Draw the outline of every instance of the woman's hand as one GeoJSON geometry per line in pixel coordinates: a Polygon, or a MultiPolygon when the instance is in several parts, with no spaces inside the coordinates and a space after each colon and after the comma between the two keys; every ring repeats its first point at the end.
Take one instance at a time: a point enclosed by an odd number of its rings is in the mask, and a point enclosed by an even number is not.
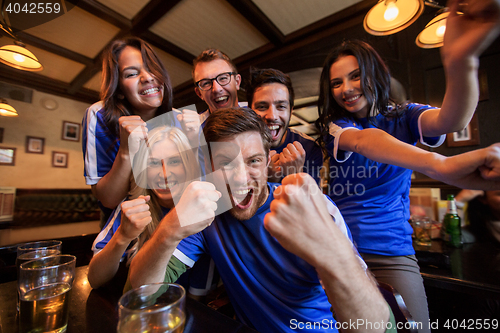
{"type": "Polygon", "coordinates": [[[469,57],[478,58],[481,53],[496,39],[500,32],[500,0],[468,0],[465,5],[461,5],[466,1],[458,0],[449,0],[446,7],[449,7],[450,13],[447,19],[446,32],[444,38],[444,44],[441,50],[444,65],[449,60],[453,62],[453,59],[465,59],[469,57]],[[456,14],[463,11],[463,15],[456,14]]]}
{"type": "Polygon", "coordinates": [[[128,156],[133,156],[138,150],[140,146],[141,141],[147,140],[147,135],[148,131],[146,123],[142,120],[140,116],[135,115],[131,116],[123,116],[119,118],[120,149],[121,153],[128,156]]]}
{"type": "Polygon", "coordinates": [[[133,200],[125,201],[121,204],[122,216],[120,227],[120,232],[127,240],[131,241],[139,236],[146,227],[152,220],[150,211],[147,203],[150,199],[150,196],[139,196],[138,198],[133,200]]]}

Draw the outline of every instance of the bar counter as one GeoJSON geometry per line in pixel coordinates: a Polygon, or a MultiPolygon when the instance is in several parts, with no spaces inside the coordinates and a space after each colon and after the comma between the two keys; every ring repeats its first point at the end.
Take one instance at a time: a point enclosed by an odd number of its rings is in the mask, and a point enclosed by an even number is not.
{"type": "MultiPolygon", "coordinates": [[[[116,288],[104,288],[93,290],[87,280],[88,266],[76,267],[76,275],[73,285],[70,301],[70,308],[67,333],[79,333],[116,332],[118,317],[118,310],[117,306],[121,291],[116,288]]],[[[186,311],[187,315],[184,333],[251,333],[256,331],[194,300],[186,298],[186,311]]],[[[18,332],[18,326],[16,310],[17,288],[17,281],[0,284],[0,333],[13,333],[18,332]]]]}
{"type": "Polygon", "coordinates": [[[466,244],[461,248],[449,248],[440,240],[433,240],[430,248],[422,247],[414,244],[417,259],[421,268],[421,274],[424,280],[424,284],[427,286],[493,299],[500,299],[500,245],[489,242],[481,242],[466,244]]]}

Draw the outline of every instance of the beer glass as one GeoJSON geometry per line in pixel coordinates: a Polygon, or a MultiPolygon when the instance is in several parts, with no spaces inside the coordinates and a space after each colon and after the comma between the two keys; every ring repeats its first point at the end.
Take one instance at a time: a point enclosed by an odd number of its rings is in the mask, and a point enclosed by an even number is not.
{"type": "MultiPolygon", "coordinates": [[[[17,247],[16,267],[17,279],[20,275],[19,270],[21,264],[28,261],[53,255],[57,255],[61,253],[61,246],[62,242],[57,240],[45,240],[43,241],[31,242],[22,244],[17,247]]],[[[17,305],[17,311],[19,311],[19,296],[18,294],[17,305]]]]}
{"type": "Polygon", "coordinates": [[[133,333],[137,332],[160,333],[182,333],[184,329],[186,317],[185,310],[185,290],[180,284],[156,283],[141,286],[141,287],[129,291],[122,296],[119,301],[119,312],[118,333],[133,333]]]}
{"type": "Polygon", "coordinates": [[[415,217],[413,221],[414,226],[414,230],[416,239],[416,243],[419,245],[429,247],[431,246],[431,234],[432,222],[428,219],[430,218],[423,216],[419,216],[421,217],[415,217]]]}
{"type": "Polygon", "coordinates": [[[59,333],[66,332],[68,320],[69,308],[69,299],[75,272],[76,257],[71,255],[55,255],[26,262],[20,265],[18,283],[18,288],[20,300],[19,319],[19,333],[35,332],[46,333],[59,333]]]}

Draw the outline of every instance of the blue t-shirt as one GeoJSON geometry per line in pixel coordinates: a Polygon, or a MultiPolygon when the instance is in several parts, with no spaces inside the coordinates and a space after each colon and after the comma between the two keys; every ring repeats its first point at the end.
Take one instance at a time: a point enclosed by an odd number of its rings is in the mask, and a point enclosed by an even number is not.
{"type": "Polygon", "coordinates": [[[409,205],[409,194],[412,170],[376,162],[356,153],[338,150],[338,141],[343,131],[347,128],[363,129],[368,128],[378,128],[383,130],[403,142],[414,145],[419,141],[424,144],[431,146],[439,146],[444,140],[444,136],[431,138],[423,137],[421,133],[419,117],[423,112],[433,108],[427,105],[410,104],[399,118],[387,118],[380,114],[372,118],[372,124],[367,118],[357,119],[340,119],[330,125],[330,134],[325,142],[330,158],[329,174],[330,178],[328,192],[341,211],[350,230],[359,252],[391,256],[399,256],[415,254],[411,237],[412,229],[408,221],[410,216],[409,205]]]}
{"type": "Polygon", "coordinates": [[[303,133],[292,129],[288,128],[285,139],[283,144],[278,147],[270,149],[274,149],[277,153],[281,153],[286,146],[290,143],[297,141],[302,145],[306,153],[306,156],[303,169],[303,172],[307,173],[313,177],[318,185],[320,184],[320,170],[323,164],[323,154],[320,146],[315,143],[314,139],[303,133]]]}
{"type": "MultiPolygon", "coordinates": [[[[251,219],[244,221],[238,221],[228,212],[218,215],[212,224],[201,232],[188,237],[181,241],[173,255],[190,268],[202,253],[209,253],[213,259],[228,292],[231,302],[240,321],[262,332],[293,332],[301,330],[292,329],[294,320],[298,322],[317,322],[334,320],[330,311],[330,305],[314,268],[302,259],[284,249],[279,243],[264,227],[263,218],[269,211],[275,188],[280,184],[269,184],[270,193],[266,201],[251,219]]],[[[350,234],[337,207],[325,196],[329,212],[333,217],[335,222],[346,236],[350,239],[350,234]]],[[[305,330],[309,332],[323,332],[325,328],[314,330],[305,330]]],[[[359,259],[365,269],[364,261],[359,259]]]]}

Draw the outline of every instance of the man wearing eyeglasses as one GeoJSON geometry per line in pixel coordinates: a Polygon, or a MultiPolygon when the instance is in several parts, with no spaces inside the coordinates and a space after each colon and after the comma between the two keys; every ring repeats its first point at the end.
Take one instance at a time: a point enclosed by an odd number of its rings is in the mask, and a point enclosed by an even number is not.
{"type": "Polygon", "coordinates": [[[237,91],[239,90],[241,82],[241,76],[238,74],[235,66],[229,57],[218,49],[205,49],[193,62],[193,69],[192,74],[195,85],[195,92],[210,108],[200,115],[202,125],[210,114],[219,108],[238,107],[238,100],[237,91]]]}

